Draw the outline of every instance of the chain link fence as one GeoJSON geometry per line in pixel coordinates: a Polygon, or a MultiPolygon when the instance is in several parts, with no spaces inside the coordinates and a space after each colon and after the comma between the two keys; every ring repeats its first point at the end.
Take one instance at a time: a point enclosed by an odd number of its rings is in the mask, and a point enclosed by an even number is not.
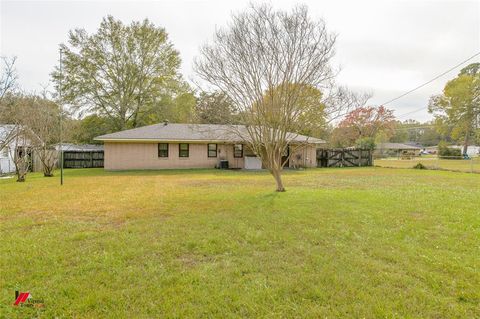
{"type": "Polygon", "coordinates": [[[480,157],[478,156],[467,157],[428,155],[412,155],[408,156],[390,157],[376,156],[374,159],[374,166],[393,168],[421,168],[443,170],[474,173],[480,173],[480,157]]]}

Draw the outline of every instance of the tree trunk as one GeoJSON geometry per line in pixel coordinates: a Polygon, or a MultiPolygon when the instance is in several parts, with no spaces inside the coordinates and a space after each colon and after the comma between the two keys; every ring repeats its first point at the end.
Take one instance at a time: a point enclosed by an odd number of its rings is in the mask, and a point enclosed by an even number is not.
{"type": "Polygon", "coordinates": [[[14,161],[16,169],[17,181],[18,182],[25,182],[28,171],[29,166],[28,163],[28,159],[24,157],[18,157],[18,155],[15,155],[15,161],[14,161]]]}
{"type": "Polygon", "coordinates": [[[283,183],[281,177],[281,171],[276,169],[272,169],[271,172],[276,182],[277,187],[276,190],[278,192],[285,192],[285,187],[284,189],[283,183]]]}
{"type": "Polygon", "coordinates": [[[23,169],[18,170],[17,173],[17,182],[25,182],[26,178],[27,172],[26,170],[22,168],[23,169]]]}
{"type": "Polygon", "coordinates": [[[469,131],[467,130],[464,141],[463,150],[462,156],[463,155],[467,154],[467,152],[469,144],[469,131]]]}
{"type": "Polygon", "coordinates": [[[42,168],[44,175],[44,177],[53,177],[54,175],[54,170],[57,163],[56,155],[57,153],[48,148],[44,148],[39,152],[39,156],[42,163],[42,168]]]}

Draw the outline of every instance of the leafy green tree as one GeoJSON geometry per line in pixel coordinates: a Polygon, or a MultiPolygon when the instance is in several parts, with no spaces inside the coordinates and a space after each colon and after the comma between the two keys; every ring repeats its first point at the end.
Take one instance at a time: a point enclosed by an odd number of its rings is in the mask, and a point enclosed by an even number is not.
{"type": "Polygon", "coordinates": [[[295,100],[292,102],[295,106],[295,110],[291,111],[293,117],[290,121],[291,131],[302,134],[314,137],[325,137],[328,128],[327,119],[327,112],[323,95],[319,89],[311,85],[295,83],[284,83],[266,92],[263,98],[263,102],[272,113],[283,112],[278,106],[287,102],[284,100],[295,100]],[[293,99],[294,93],[295,91],[296,97],[293,99]]]}
{"type": "Polygon", "coordinates": [[[167,120],[171,122],[182,123],[190,122],[193,119],[196,100],[194,95],[187,91],[185,91],[175,96],[163,96],[161,102],[155,105],[145,107],[144,112],[137,122],[137,126],[142,126],[160,122],[167,120]]]}
{"type": "Polygon", "coordinates": [[[474,76],[479,74],[480,72],[480,63],[473,63],[460,70],[460,75],[469,75],[474,76]]]}
{"type": "Polygon", "coordinates": [[[70,138],[73,142],[83,144],[96,144],[100,142],[93,139],[97,136],[113,132],[111,122],[109,118],[100,116],[95,114],[87,116],[80,120],[74,122],[69,126],[71,131],[71,136],[70,138]]]}
{"type": "Polygon", "coordinates": [[[375,139],[372,137],[362,137],[364,138],[360,138],[355,142],[355,146],[358,148],[364,149],[368,149],[372,150],[375,149],[376,143],[375,139]]]}
{"type": "Polygon", "coordinates": [[[298,98],[297,102],[301,111],[298,122],[299,123],[298,132],[304,135],[321,138],[327,138],[329,127],[327,121],[328,116],[322,92],[319,89],[312,86],[305,86],[298,98]]]}
{"type": "Polygon", "coordinates": [[[441,135],[435,128],[433,122],[428,122],[422,123],[418,121],[410,119],[402,122],[398,121],[395,124],[395,131],[394,135],[390,137],[389,141],[396,143],[415,142],[420,144],[424,146],[428,146],[437,145],[439,141],[447,137],[441,135]]]}
{"type": "Polygon", "coordinates": [[[235,109],[231,100],[227,95],[221,92],[212,92],[214,93],[201,92],[197,100],[196,106],[195,108],[196,122],[206,124],[239,124],[240,120],[238,114],[235,113],[235,109]]]}
{"type": "Polygon", "coordinates": [[[389,141],[395,143],[403,143],[409,141],[409,133],[405,126],[402,122],[398,121],[396,121],[393,135],[389,138],[389,141]]]}
{"type": "MultiPolygon", "coordinates": [[[[388,109],[383,106],[375,107],[369,106],[371,107],[360,107],[348,113],[345,117],[334,130],[331,137],[331,142],[333,145],[342,147],[355,145],[364,143],[364,141],[374,141],[378,134],[382,133],[386,140],[394,134],[395,124],[396,123],[393,111],[388,109]]],[[[369,142],[366,144],[370,145],[373,144],[369,142]]]]}
{"type": "Polygon", "coordinates": [[[432,146],[436,145],[443,139],[449,140],[450,139],[446,137],[442,137],[442,135],[438,133],[436,129],[434,127],[430,127],[422,130],[421,133],[418,138],[417,142],[422,145],[427,146],[432,146]]]}
{"type": "MultiPolygon", "coordinates": [[[[72,105],[73,110],[81,113],[93,113],[109,119],[113,130],[118,130],[148,124],[171,115],[170,113],[163,115],[162,111],[166,109],[174,113],[186,96],[191,93],[179,74],[180,60],[179,54],[168,39],[165,29],[156,26],[146,19],[141,22],[133,22],[128,26],[108,15],[101,23],[96,33],[90,35],[83,29],[70,30],[68,45],[62,44],[61,49],[63,56],[63,73],[57,66],[52,74],[56,86],[57,92],[61,92],[63,101],[72,105]]],[[[178,113],[187,113],[191,111],[181,109],[178,113]]],[[[192,103],[186,108],[194,108],[192,103]]],[[[184,114],[178,118],[185,118],[184,114]]],[[[193,96],[189,99],[193,101],[193,96]]]]}
{"type": "Polygon", "coordinates": [[[437,127],[440,132],[444,134],[450,133],[453,140],[462,141],[463,145],[463,152],[466,153],[468,147],[478,134],[480,115],[480,64],[472,64],[461,70],[457,77],[447,83],[441,95],[434,96],[430,99],[429,106],[429,112],[434,114],[437,127]]]}

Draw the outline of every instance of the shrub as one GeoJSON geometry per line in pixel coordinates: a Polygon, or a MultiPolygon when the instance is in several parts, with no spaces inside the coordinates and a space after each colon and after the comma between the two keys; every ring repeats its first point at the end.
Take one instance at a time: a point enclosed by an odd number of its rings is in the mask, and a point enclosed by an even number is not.
{"type": "Polygon", "coordinates": [[[421,163],[418,163],[414,166],[412,167],[415,169],[427,169],[427,167],[421,163]]]}
{"type": "Polygon", "coordinates": [[[462,158],[462,153],[461,149],[453,148],[448,147],[446,143],[444,142],[440,142],[438,146],[438,154],[440,158],[460,159],[462,158]]]}
{"type": "Polygon", "coordinates": [[[362,149],[368,149],[372,150],[375,149],[376,144],[374,139],[370,137],[365,137],[357,140],[355,144],[356,147],[362,149]]]}

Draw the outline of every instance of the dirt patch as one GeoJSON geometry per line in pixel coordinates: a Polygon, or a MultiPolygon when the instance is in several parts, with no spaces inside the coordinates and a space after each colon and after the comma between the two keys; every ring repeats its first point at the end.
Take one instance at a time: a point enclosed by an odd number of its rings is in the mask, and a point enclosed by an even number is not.
{"type": "Polygon", "coordinates": [[[425,214],[421,212],[417,211],[412,211],[411,213],[410,211],[410,216],[415,220],[421,220],[425,219],[425,214]]]}
{"type": "Polygon", "coordinates": [[[189,253],[179,256],[176,260],[180,263],[186,268],[192,268],[204,263],[207,263],[215,261],[215,258],[211,256],[202,255],[196,254],[192,254],[189,253]]]}

